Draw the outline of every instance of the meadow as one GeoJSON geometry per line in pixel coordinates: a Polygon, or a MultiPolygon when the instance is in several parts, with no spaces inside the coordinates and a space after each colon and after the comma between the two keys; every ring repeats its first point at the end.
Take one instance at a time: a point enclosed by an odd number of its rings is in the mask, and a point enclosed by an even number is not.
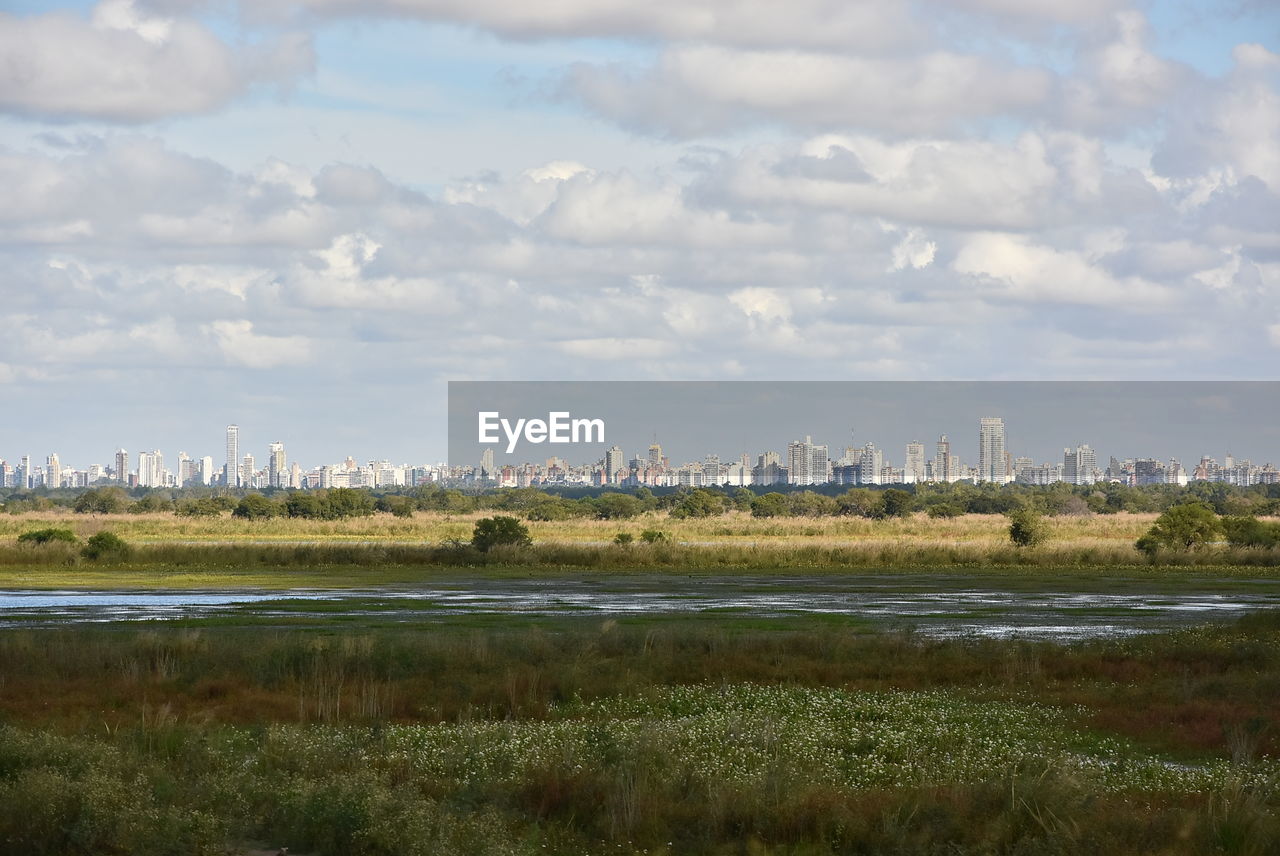
{"type": "Polygon", "coordinates": [[[1072,644],[926,639],[810,620],[569,620],[298,631],[276,628],[106,627],[0,632],[0,847],[14,853],[246,854],[286,847],[296,854],[533,853],[1269,853],[1280,838],[1280,720],[1280,616],[1258,615],[1233,625],[1123,640],[1072,644]]]}

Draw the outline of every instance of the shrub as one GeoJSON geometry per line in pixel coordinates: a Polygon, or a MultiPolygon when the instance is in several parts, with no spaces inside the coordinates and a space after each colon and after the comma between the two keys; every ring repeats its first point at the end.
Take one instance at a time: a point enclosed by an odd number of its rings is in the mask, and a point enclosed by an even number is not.
{"type": "Polygon", "coordinates": [[[251,520],[262,520],[274,518],[281,513],[280,507],[274,502],[261,494],[251,493],[243,497],[232,512],[232,516],[239,518],[251,520]]]}
{"type": "Polygon", "coordinates": [[[1044,543],[1048,538],[1048,526],[1036,511],[1024,508],[1014,511],[1009,514],[1010,521],[1009,532],[1010,541],[1017,547],[1031,547],[1044,543]]]}
{"type": "Polygon", "coordinates": [[[927,515],[931,518],[937,519],[942,518],[949,519],[957,517],[964,513],[963,508],[951,503],[940,503],[929,506],[927,510],[927,515]]]}
{"type": "Polygon", "coordinates": [[[789,515],[789,511],[785,496],[777,492],[771,492],[756,497],[750,501],[750,508],[752,516],[758,518],[769,518],[789,515]]]}
{"type": "Polygon", "coordinates": [[[532,541],[527,528],[517,518],[506,516],[479,519],[475,525],[471,542],[472,546],[481,551],[487,551],[492,548],[502,546],[523,547],[531,545],[532,541]]]}
{"type": "Polygon", "coordinates": [[[664,543],[670,541],[670,537],[669,533],[659,530],[646,530],[641,533],[640,537],[645,543],[650,544],[664,543]]]}
{"type": "Polygon", "coordinates": [[[623,532],[618,532],[614,539],[614,544],[621,546],[628,546],[634,542],[635,538],[631,533],[623,532]]]}
{"type": "Polygon", "coordinates": [[[42,545],[56,542],[77,543],[78,539],[72,531],[67,529],[48,528],[39,530],[28,531],[18,536],[17,541],[20,544],[42,545]]]}
{"type": "Polygon", "coordinates": [[[1268,523],[1249,516],[1224,517],[1220,523],[1228,541],[1232,546],[1247,547],[1274,547],[1280,544],[1280,523],[1268,523]]]}
{"type": "Polygon", "coordinates": [[[1152,556],[1161,548],[1187,550],[1200,547],[1223,535],[1222,525],[1212,507],[1204,502],[1197,501],[1173,506],[1158,517],[1150,530],[1135,543],[1136,548],[1152,556]]]}
{"type": "Polygon", "coordinates": [[[103,531],[90,537],[82,551],[84,557],[91,560],[116,560],[125,558],[129,552],[129,547],[120,537],[111,532],[103,531]]]}

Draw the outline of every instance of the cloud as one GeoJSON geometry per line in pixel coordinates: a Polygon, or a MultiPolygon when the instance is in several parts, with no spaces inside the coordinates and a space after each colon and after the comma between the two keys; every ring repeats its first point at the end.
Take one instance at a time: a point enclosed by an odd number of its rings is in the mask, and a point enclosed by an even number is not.
{"type": "Polygon", "coordinates": [[[689,138],[771,121],[813,128],[857,128],[885,130],[896,133],[921,133],[953,128],[975,119],[1024,114],[1042,104],[1051,94],[1052,77],[1044,70],[1000,64],[977,56],[941,51],[903,58],[873,58],[792,50],[745,50],[709,45],[667,47],[653,67],[636,71],[619,65],[576,64],[565,77],[562,88],[594,112],[633,130],[689,138]]]}
{"type": "Polygon", "coordinates": [[[1149,310],[1164,308],[1174,297],[1170,289],[1136,276],[1116,277],[1084,252],[1059,249],[1037,244],[1021,236],[998,233],[978,233],[967,239],[952,263],[952,270],[977,277],[981,287],[994,288],[993,295],[1014,300],[1041,303],[1071,303],[1098,306],[1124,306],[1149,310]]]}
{"type": "Polygon", "coordinates": [[[304,364],[310,361],[312,354],[311,342],[303,336],[274,336],[255,333],[253,321],[242,319],[214,321],[202,327],[214,340],[226,360],[237,365],[263,369],[304,364]]]}
{"type": "Polygon", "coordinates": [[[163,117],[215,111],[259,83],[287,84],[313,68],[314,56],[309,37],[294,32],[267,43],[233,50],[207,28],[190,20],[143,15],[130,0],[102,0],[94,9],[90,21],[63,11],[24,17],[0,14],[0,111],[52,120],[92,119],[125,124],[149,122],[163,117]]]}

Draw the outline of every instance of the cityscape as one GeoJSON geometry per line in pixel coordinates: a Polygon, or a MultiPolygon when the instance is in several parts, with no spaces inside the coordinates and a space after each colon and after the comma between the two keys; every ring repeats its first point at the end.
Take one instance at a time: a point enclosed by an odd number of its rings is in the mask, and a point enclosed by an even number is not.
{"type": "Polygon", "coordinates": [[[1225,454],[1221,460],[1207,453],[1189,468],[1176,458],[1110,456],[1104,465],[1098,451],[1084,443],[1064,448],[1061,460],[1038,462],[1009,448],[1003,417],[982,417],[977,428],[976,463],[961,457],[961,446],[944,433],[933,442],[907,441],[899,460],[873,442],[846,445],[836,454],[810,436],[790,441],[781,449],[723,459],[713,452],[696,461],[672,462],[656,439],[645,451],[628,457],[620,446],[610,446],[597,461],[576,464],[554,456],[540,463],[498,464],[493,449],[485,449],[478,464],[395,464],[388,460],[359,461],[350,456],[338,463],[307,467],[289,459],[283,442],[269,442],[261,459],[241,445],[239,425],[227,425],[220,465],[212,455],[194,456],[182,450],[168,463],[162,450],[132,452],[119,447],[109,462],[79,467],[64,464],[56,452],[48,454],[42,464],[23,454],[15,464],[0,458],[0,487],[19,490],[87,488],[104,485],[138,488],[320,489],[333,488],[393,489],[434,483],[479,488],[572,487],[667,488],[842,485],[857,486],[955,482],[1035,485],[1116,483],[1131,486],[1170,484],[1184,486],[1193,481],[1216,482],[1240,486],[1280,483],[1280,471],[1270,461],[1262,464],[1225,454]]]}

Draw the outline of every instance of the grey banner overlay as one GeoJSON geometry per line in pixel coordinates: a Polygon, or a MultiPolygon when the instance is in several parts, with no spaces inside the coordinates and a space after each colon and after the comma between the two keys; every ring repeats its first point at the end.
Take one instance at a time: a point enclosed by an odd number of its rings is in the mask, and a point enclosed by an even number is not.
{"type": "Polygon", "coordinates": [[[1002,417],[1006,433],[1005,449],[1041,461],[1061,461],[1064,447],[1090,444],[1104,465],[1109,456],[1197,461],[1203,455],[1280,462],[1280,382],[863,382],[859,381],[735,382],[466,382],[448,383],[448,462],[454,466],[477,465],[485,449],[492,449],[496,465],[544,461],[554,456],[572,464],[590,464],[615,445],[628,457],[642,455],[655,440],[672,462],[698,461],[712,453],[726,460],[770,451],[785,452],[788,443],[808,437],[830,447],[833,459],[844,447],[873,443],[900,466],[905,444],[919,440],[932,455],[933,443],[944,433],[962,458],[977,461],[981,417],[1002,417]],[[603,442],[534,443],[522,431],[514,449],[498,418],[513,428],[522,420],[551,421],[554,413],[604,422],[603,442]],[[489,419],[495,443],[479,443],[479,415],[483,412],[500,415],[489,419]]]}

